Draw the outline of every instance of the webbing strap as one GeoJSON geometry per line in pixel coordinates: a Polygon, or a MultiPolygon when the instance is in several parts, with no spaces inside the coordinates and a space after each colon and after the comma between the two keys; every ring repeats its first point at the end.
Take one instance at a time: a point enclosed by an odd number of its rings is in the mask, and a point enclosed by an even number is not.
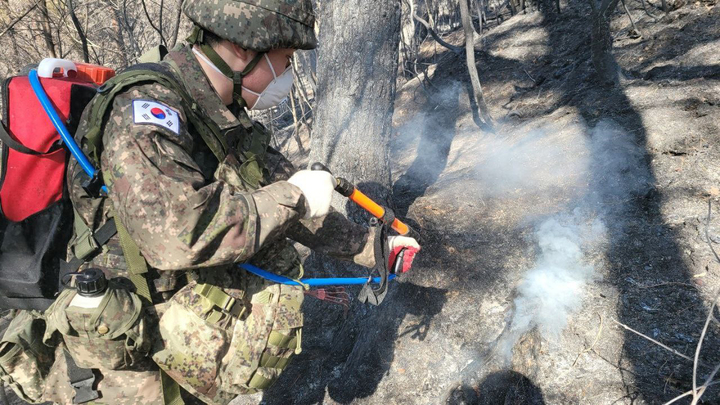
{"type": "Polygon", "coordinates": [[[296,349],[297,345],[297,337],[293,336],[287,336],[275,331],[271,331],[270,335],[267,343],[276,347],[290,349],[296,349]]]}
{"type": "MultiPolygon", "coordinates": [[[[147,263],[141,254],[139,248],[117,216],[114,208],[110,208],[116,225],[117,231],[127,266],[129,278],[136,289],[136,294],[143,299],[143,305],[148,306],[152,305],[152,298],[147,280],[145,276],[148,271],[147,263]]],[[[160,370],[161,384],[164,405],[180,405],[184,404],[181,397],[179,385],[162,370],[160,370]]]]}
{"type": "Polygon", "coordinates": [[[163,394],[163,401],[164,405],[184,405],[184,402],[181,397],[180,386],[170,377],[162,370],[160,370],[162,392],[163,394]]]}
{"type": "Polygon", "coordinates": [[[262,355],[259,365],[262,367],[274,368],[282,370],[286,368],[290,361],[290,357],[281,357],[269,355],[270,354],[266,353],[262,355]]]}
{"type": "Polygon", "coordinates": [[[121,222],[113,209],[111,209],[116,225],[120,242],[126,262],[128,271],[129,278],[135,287],[137,295],[144,299],[146,306],[152,304],[152,299],[148,283],[145,276],[148,270],[146,261],[142,256],[137,245],[132,239],[127,230],[121,222]]]}
{"type": "Polygon", "coordinates": [[[93,387],[95,380],[95,376],[91,369],[79,368],[67,350],[63,349],[67,370],[68,377],[71,385],[75,391],[75,395],[73,399],[73,404],[81,404],[89,402],[95,399],[99,398],[99,393],[93,387]]]}
{"type": "Polygon", "coordinates": [[[264,377],[260,373],[256,372],[247,384],[249,388],[255,389],[262,390],[269,388],[275,381],[274,379],[269,379],[264,377]]]}
{"type": "Polygon", "coordinates": [[[239,318],[243,315],[247,308],[242,299],[237,299],[225,293],[221,288],[208,284],[198,284],[193,289],[194,292],[203,297],[221,310],[238,318],[239,318]]]}
{"type": "Polygon", "coordinates": [[[63,146],[59,143],[52,145],[50,149],[46,152],[37,151],[27,147],[23,145],[19,142],[14,139],[9,133],[5,126],[5,124],[0,122],[0,140],[3,144],[16,151],[24,154],[37,156],[41,156],[49,154],[54,152],[63,146]]]}

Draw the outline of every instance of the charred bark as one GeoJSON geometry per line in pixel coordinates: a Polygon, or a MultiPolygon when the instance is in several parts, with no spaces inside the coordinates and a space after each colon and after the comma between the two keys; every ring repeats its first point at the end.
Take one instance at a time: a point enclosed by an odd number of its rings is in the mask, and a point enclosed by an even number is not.
{"type": "MultiPolygon", "coordinates": [[[[317,72],[319,82],[316,97],[316,116],[311,144],[310,162],[320,161],[333,170],[336,175],[345,177],[363,186],[363,190],[381,202],[388,201],[390,185],[390,169],[388,159],[398,66],[400,27],[400,2],[391,2],[384,0],[369,0],[331,1],[322,2],[320,13],[320,42],[322,46],[318,59],[317,72]]],[[[336,196],[335,207],[345,212],[345,201],[336,196]]],[[[353,206],[348,210],[349,216],[359,218],[353,206]]]]}
{"type": "Polygon", "coordinates": [[[589,0],[592,9],[591,58],[599,80],[606,84],[615,84],[619,82],[619,68],[612,53],[612,43],[613,41],[610,30],[610,18],[620,0],[603,0],[599,6],[595,0],[589,0]]]}
{"type": "Polygon", "coordinates": [[[486,105],[475,61],[474,46],[474,33],[470,16],[467,0],[460,0],[460,11],[465,34],[466,52],[467,66],[473,90],[474,96],[480,119],[491,129],[494,125],[493,120],[486,105]]]}

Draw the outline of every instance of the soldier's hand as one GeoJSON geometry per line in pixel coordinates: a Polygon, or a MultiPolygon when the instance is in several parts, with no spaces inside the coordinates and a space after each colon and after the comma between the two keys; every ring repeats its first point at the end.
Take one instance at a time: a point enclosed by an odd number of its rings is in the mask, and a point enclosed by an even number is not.
{"type": "Polygon", "coordinates": [[[336,180],[331,174],[325,171],[321,171],[301,170],[288,179],[288,182],[300,188],[305,197],[307,208],[305,219],[325,216],[329,211],[332,195],[336,185],[336,180]]]}
{"type": "Polygon", "coordinates": [[[396,263],[396,261],[400,261],[396,267],[399,272],[404,273],[410,270],[412,265],[413,260],[417,252],[419,252],[421,248],[416,239],[410,237],[400,236],[388,236],[389,266],[391,269],[396,263]]]}

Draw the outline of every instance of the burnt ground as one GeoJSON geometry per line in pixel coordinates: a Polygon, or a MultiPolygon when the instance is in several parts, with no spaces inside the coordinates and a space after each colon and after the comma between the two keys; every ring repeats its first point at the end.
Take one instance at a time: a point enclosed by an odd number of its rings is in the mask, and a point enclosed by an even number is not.
{"type": "MultiPolygon", "coordinates": [[[[313,404],[317,403],[404,404],[661,404],[692,388],[692,363],[618,326],[621,322],[692,358],[714,296],[720,285],[720,265],[709,248],[720,243],[720,6],[712,0],[688,4],[665,15],[652,5],[648,7],[658,21],[645,14],[639,1],[626,1],[643,37],[636,37],[625,14],[614,14],[615,55],[624,73],[620,87],[604,87],[595,82],[589,52],[589,6],[563,3],[561,16],[544,10],[516,16],[486,32],[476,43],[478,66],[490,111],[498,122],[494,133],[480,128],[469,101],[464,58],[428,42],[423,49],[423,75],[404,84],[398,93],[394,123],[398,133],[393,141],[394,193],[397,211],[422,232],[423,251],[412,271],[393,285],[384,303],[378,309],[353,303],[346,319],[342,309],[308,298],[302,352],[273,387],[264,393],[238,398],[235,404],[313,404]],[[495,348],[514,313],[518,287],[538,256],[536,229],[542,219],[570,210],[581,195],[591,195],[601,209],[608,229],[605,243],[585,254],[596,275],[581,291],[581,306],[570,313],[561,335],[551,339],[534,329],[517,340],[510,363],[499,360],[495,348]],[[602,171],[608,155],[586,147],[596,128],[610,122],[621,135],[619,146],[639,153],[616,178],[602,171]],[[610,190],[641,184],[618,200],[610,190]],[[708,222],[708,203],[712,204],[712,217],[708,222]],[[489,172],[487,162],[498,163],[489,172]]],[[[712,324],[706,338],[698,373],[702,380],[720,359],[717,322],[712,324]]],[[[703,398],[704,404],[720,403],[720,392],[710,389],[703,398]]],[[[286,144],[296,160],[303,161],[294,138],[286,144]]],[[[461,31],[445,38],[455,44],[462,44],[461,31]]]]}
{"type": "MultiPolygon", "coordinates": [[[[648,16],[638,1],[626,2],[642,36],[635,35],[625,14],[614,14],[615,55],[624,75],[619,87],[603,87],[595,81],[589,53],[589,6],[564,3],[561,15],[541,10],[517,16],[486,32],[476,43],[478,65],[490,111],[498,122],[494,134],[480,128],[470,106],[464,58],[429,43],[423,49],[424,72],[399,90],[394,121],[398,132],[393,145],[395,202],[398,212],[422,232],[424,250],[411,274],[403,276],[378,309],[354,304],[346,320],[341,309],[308,299],[304,350],[275,386],[264,394],[238,399],[236,403],[297,404],[325,403],[470,404],[598,404],[663,403],[692,388],[692,363],[618,326],[620,322],[692,358],[715,293],[720,286],[719,263],[713,258],[705,232],[713,245],[720,241],[720,131],[720,6],[714,0],[688,4],[665,15],[652,5],[648,7],[658,21],[648,16]],[[595,278],[581,290],[581,306],[571,312],[560,336],[552,339],[534,330],[519,338],[509,363],[497,360],[496,344],[513,315],[516,290],[538,255],[535,227],[544,218],[572,209],[579,195],[591,195],[603,212],[608,234],[602,246],[586,252],[586,261],[595,268],[595,278]],[[608,155],[586,147],[595,129],[609,124],[622,135],[616,147],[634,150],[638,157],[612,178],[602,171],[608,155]],[[484,162],[511,159],[494,172],[498,178],[488,177],[484,162]],[[620,201],[613,189],[632,188],[620,201]],[[519,177],[502,177],[522,166],[519,177]],[[707,226],[709,201],[714,215],[707,226]]],[[[720,360],[717,323],[712,323],[704,344],[697,378],[704,378],[720,360]]],[[[709,390],[702,403],[720,403],[718,390],[709,390]]],[[[462,44],[461,31],[445,38],[455,44],[462,44]]]]}

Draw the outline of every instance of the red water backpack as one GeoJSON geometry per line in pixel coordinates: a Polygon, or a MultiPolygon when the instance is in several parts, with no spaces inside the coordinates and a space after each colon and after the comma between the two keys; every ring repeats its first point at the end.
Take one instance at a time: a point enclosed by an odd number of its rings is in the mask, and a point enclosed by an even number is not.
{"type": "MultiPolygon", "coordinates": [[[[44,309],[53,299],[58,290],[60,269],[72,231],[72,208],[67,197],[65,177],[66,168],[70,155],[31,87],[28,76],[22,75],[7,79],[2,87],[3,111],[0,138],[2,145],[2,162],[0,166],[0,308],[44,309]]],[[[41,84],[71,134],[75,132],[84,108],[95,95],[97,86],[114,75],[110,69],[89,65],[77,65],[61,60],[45,60],[37,67],[41,84]]]]}

